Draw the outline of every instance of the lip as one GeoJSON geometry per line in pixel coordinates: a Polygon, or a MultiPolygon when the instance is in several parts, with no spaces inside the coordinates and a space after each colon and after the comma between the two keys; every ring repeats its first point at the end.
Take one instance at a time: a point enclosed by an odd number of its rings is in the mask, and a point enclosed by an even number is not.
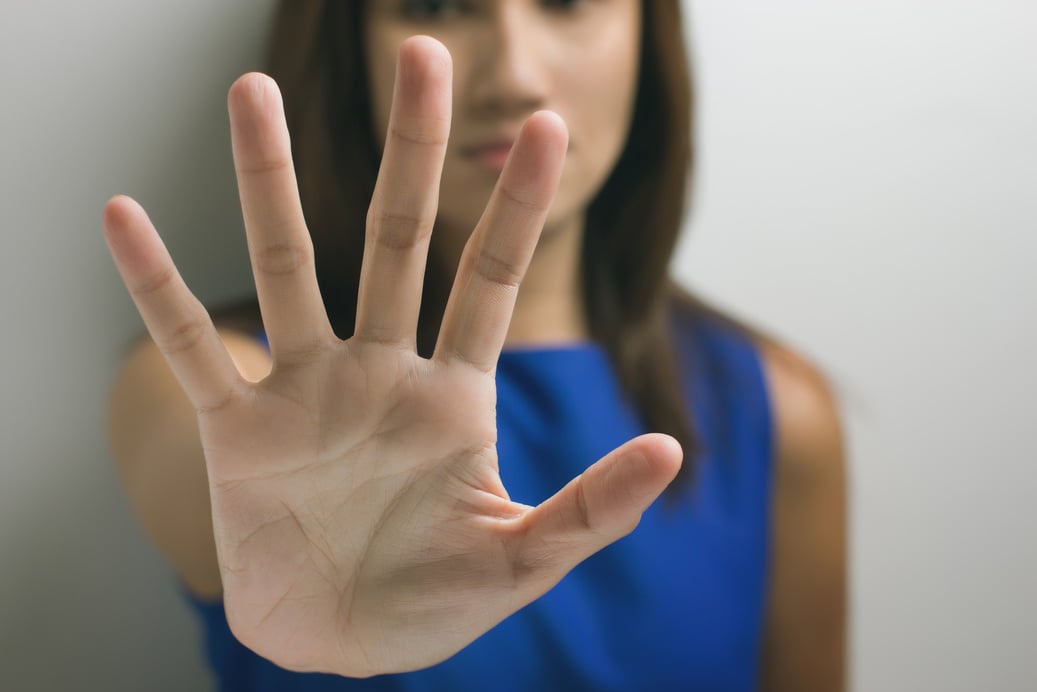
{"type": "Polygon", "coordinates": [[[462,150],[462,155],[488,170],[497,173],[501,172],[515,142],[515,138],[498,138],[480,143],[462,150]]]}

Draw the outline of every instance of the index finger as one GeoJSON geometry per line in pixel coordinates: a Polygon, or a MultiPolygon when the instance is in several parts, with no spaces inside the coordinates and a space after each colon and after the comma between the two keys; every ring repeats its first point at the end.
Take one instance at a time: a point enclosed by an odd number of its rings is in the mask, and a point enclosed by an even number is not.
{"type": "Polygon", "coordinates": [[[465,247],[446,309],[435,355],[437,359],[460,359],[488,372],[495,368],[510,324],[517,294],[537,244],[560,178],[568,142],[568,134],[565,124],[559,116],[547,110],[532,115],[526,122],[510,154],[484,213],[465,247]]]}
{"type": "Polygon", "coordinates": [[[257,293],[272,354],[274,359],[312,354],[334,338],[321,298],[316,278],[313,244],[304,220],[292,158],[288,130],[280,92],[275,82],[264,74],[252,73],[238,79],[231,88],[228,98],[235,166],[257,293]]]}

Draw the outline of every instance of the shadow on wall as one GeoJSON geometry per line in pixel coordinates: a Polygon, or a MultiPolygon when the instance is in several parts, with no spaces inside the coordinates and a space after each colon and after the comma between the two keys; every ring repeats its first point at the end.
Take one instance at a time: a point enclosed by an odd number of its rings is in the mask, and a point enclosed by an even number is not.
{"type": "MultiPolygon", "coordinates": [[[[69,460],[70,471],[62,486],[76,491],[63,493],[61,511],[51,511],[42,503],[24,517],[25,529],[5,557],[5,578],[13,603],[4,608],[0,647],[4,653],[0,687],[6,690],[193,690],[210,688],[210,675],[205,668],[199,631],[184,603],[178,599],[170,571],[136,527],[116,478],[102,451],[84,459],[69,460]]],[[[103,449],[103,440],[85,435],[84,448],[103,449]]]]}
{"type": "Polygon", "coordinates": [[[196,690],[212,688],[194,615],[178,594],[174,575],[139,530],[108,454],[104,429],[106,393],[125,348],[144,329],[105,251],[98,224],[104,199],[119,192],[136,197],[150,213],[193,291],[209,305],[247,293],[251,284],[232,164],[225,93],[236,76],[261,67],[262,45],[273,0],[229,0],[221,4],[191,0],[155,9],[132,6],[124,0],[105,0],[92,10],[98,15],[90,27],[74,26],[83,17],[71,10],[58,21],[69,23],[68,32],[54,31],[51,11],[25,6],[24,21],[46,28],[47,44],[35,45],[29,32],[16,49],[35,54],[61,52],[33,77],[35,105],[45,117],[55,117],[53,105],[87,95],[73,129],[53,130],[43,120],[30,126],[29,135],[45,144],[38,161],[29,163],[15,189],[47,188],[35,198],[12,199],[12,219],[24,216],[40,226],[26,256],[39,256],[39,266],[23,266],[17,271],[34,280],[21,289],[31,302],[12,318],[27,337],[13,345],[8,392],[17,392],[17,409],[3,415],[5,425],[0,508],[3,569],[0,573],[0,690],[196,690]],[[59,67],[68,54],[80,53],[87,66],[59,67]],[[80,72],[98,79],[96,86],[76,83],[80,72]],[[40,197],[55,200],[39,210],[40,197]],[[58,171],[50,161],[68,162],[58,171]]]}

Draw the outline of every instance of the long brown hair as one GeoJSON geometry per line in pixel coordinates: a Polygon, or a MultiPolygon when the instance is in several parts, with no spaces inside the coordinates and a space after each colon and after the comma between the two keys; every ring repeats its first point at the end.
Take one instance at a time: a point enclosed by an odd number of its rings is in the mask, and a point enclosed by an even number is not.
{"type": "MultiPolygon", "coordinates": [[[[616,166],[588,209],[580,272],[590,335],[606,347],[622,386],[648,429],[671,434],[682,444],[686,459],[679,478],[693,478],[700,446],[686,402],[671,330],[675,309],[692,316],[716,312],[669,280],[668,267],[682,224],[692,168],[692,87],[681,26],[679,0],[644,0],[639,83],[630,134],[616,166]]],[[[342,339],[351,335],[355,319],[366,213],[373,191],[380,158],[375,142],[363,41],[364,2],[333,0],[281,0],[274,18],[268,71],[282,89],[303,205],[314,244],[318,280],[332,326],[342,339]]],[[[455,269],[429,260],[418,330],[419,353],[432,353],[455,269]]],[[[258,325],[258,308],[254,301],[235,310],[258,325]]]]}

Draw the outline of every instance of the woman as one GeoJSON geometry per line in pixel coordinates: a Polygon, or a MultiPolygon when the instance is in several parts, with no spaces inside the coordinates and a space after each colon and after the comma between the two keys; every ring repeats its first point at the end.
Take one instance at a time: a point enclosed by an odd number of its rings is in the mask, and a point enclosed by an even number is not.
{"type": "Polygon", "coordinates": [[[247,75],[233,85],[229,98],[234,154],[259,301],[211,318],[186,289],[143,211],[128,198],[114,198],[104,210],[108,246],[153,338],[132,352],[112,395],[113,450],[142,524],[173,565],[205,624],[210,657],[226,689],[755,689],[841,689],[843,673],[844,555],[843,463],[838,419],[824,380],[804,359],[676,290],[665,273],[681,220],[690,155],[690,100],[677,0],[374,0],[351,3],[286,0],[278,12],[271,71],[285,92],[263,75],[247,75]]]}

